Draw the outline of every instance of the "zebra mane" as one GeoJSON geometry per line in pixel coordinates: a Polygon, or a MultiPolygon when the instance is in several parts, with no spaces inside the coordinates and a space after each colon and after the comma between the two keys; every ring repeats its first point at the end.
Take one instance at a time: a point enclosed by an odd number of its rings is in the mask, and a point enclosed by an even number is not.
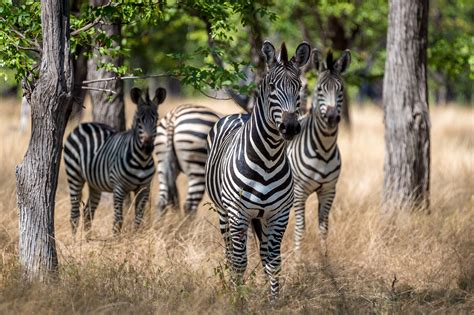
{"type": "Polygon", "coordinates": [[[144,94],[144,99],[146,104],[150,104],[151,100],[150,99],[149,92],[149,88],[147,87],[143,94],[144,94]]]}
{"type": "Polygon", "coordinates": [[[328,70],[332,71],[334,68],[334,64],[335,64],[333,56],[333,53],[331,49],[329,49],[327,53],[326,62],[326,66],[327,70],[328,70]]]}
{"type": "Polygon", "coordinates": [[[280,62],[281,62],[286,65],[288,62],[288,54],[286,46],[284,42],[283,41],[281,45],[280,56],[280,62]]]}

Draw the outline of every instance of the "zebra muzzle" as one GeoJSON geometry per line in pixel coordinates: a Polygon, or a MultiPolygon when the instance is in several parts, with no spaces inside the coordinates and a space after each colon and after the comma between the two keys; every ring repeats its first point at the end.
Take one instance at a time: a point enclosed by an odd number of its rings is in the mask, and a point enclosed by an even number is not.
{"type": "Polygon", "coordinates": [[[298,119],[298,115],[295,113],[283,112],[282,117],[282,121],[278,128],[280,133],[285,140],[291,140],[301,131],[301,127],[299,122],[298,119]]]}
{"type": "Polygon", "coordinates": [[[329,126],[329,127],[334,128],[340,121],[340,115],[338,112],[337,108],[335,106],[333,107],[329,107],[327,113],[326,112],[327,122],[329,126]]]}

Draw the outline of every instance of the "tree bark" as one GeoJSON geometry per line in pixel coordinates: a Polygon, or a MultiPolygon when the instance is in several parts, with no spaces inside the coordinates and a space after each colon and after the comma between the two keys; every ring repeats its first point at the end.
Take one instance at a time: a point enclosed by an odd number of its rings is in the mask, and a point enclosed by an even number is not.
{"type": "Polygon", "coordinates": [[[57,271],[58,263],[55,243],[54,224],[54,215],[55,199],[64,131],[71,108],[72,73],[69,42],[69,9],[66,1],[56,0],[41,0],[41,14],[43,41],[43,52],[39,77],[31,96],[32,131],[29,146],[22,162],[16,168],[17,194],[17,201],[20,215],[19,222],[20,235],[19,240],[19,258],[27,280],[38,278],[43,281],[53,272],[57,271]]]}
{"type": "Polygon", "coordinates": [[[385,137],[384,186],[383,195],[384,209],[389,212],[401,207],[415,208],[420,207],[429,208],[430,168],[430,126],[427,85],[427,44],[428,0],[389,0],[389,22],[387,40],[387,55],[385,70],[383,99],[384,107],[385,137]]]}
{"type": "MultiPolygon", "coordinates": [[[[99,88],[113,90],[117,94],[112,94],[108,92],[96,91],[90,91],[92,103],[93,117],[93,121],[104,123],[113,127],[120,131],[125,130],[124,92],[123,89],[123,80],[113,80],[107,82],[95,83],[94,87],[99,88]]],[[[94,49],[93,56],[88,62],[88,80],[93,80],[106,77],[112,77],[118,74],[103,69],[98,69],[103,63],[111,63],[118,67],[123,64],[123,58],[100,55],[98,51],[94,49]]],[[[121,36],[121,26],[119,21],[113,21],[109,24],[101,24],[96,27],[107,33],[108,37],[115,36],[121,36]]],[[[105,5],[110,1],[106,0],[90,0],[91,6],[100,6],[105,5]]],[[[120,44],[114,41],[113,46],[117,48],[120,44]]]]}

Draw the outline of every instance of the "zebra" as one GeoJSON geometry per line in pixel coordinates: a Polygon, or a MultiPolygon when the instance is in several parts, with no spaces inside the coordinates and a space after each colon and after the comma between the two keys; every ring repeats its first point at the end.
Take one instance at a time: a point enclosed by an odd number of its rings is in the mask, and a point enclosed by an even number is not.
{"type": "Polygon", "coordinates": [[[251,114],[236,114],[222,118],[215,124],[208,137],[209,156],[206,165],[206,189],[219,214],[220,229],[226,245],[226,256],[232,271],[233,284],[240,284],[247,265],[246,243],[248,227],[251,221],[260,242],[260,257],[266,273],[270,279],[270,288],[272,300],[279,295],[279,276],[281,261],[280,249],[282,238],[288,222],[289,213],[293,203],[293,179],[290,166],[286,154],[286,140],[290,140],[301,130],[298,121],[299,95],[301,84],[299,77],[301,67],[307,63],[311,50],[309,44],[303,42],[298,46],[295,56],[289,60],[286,45],[282,44],[278,60],[273,44],[265,40],[262,49],[267,65],[267,72],[258,87],[254,102],[255,106],[251,114]]]}
{"type": "Polygon", "coordinates": [[[185,104],[177,107],[170,111],[165,117],[160,120],[157,130],[157,135],[155,139],[155,150],[157,157],[157,171],[160,179],[159,184],[159,199],[157,207],[157,211],[159,215],[163,214],[165,210],[169,207],[179,208],[179,197],[176,185],[176,179],[181,171],[188,177],[188,188],[186,200],[184,204],[184,209],[187,214],[194,213],[203,197],[205,189],[204,176],[204,168],[207,157],[207,148],[206,139],[211,128],[221,116],[204,106],[185,104]]]}
{"type": "Polygon", "coordinates": [[[340,154],[337,144],[338,129],[343,103],[343,92],[344,86],[341,76],[350,65],[351,57],[350,51],[346,50],[338,60],[334,61],[332,52],[329,50],[325,62],[320,51],[315,48],[312,53],[314,66],[318,72],[318,78],[313,95],[311,111],[300,120],[302,131],[293,141],[288,144],[287,151],[295,181],[295,199],[294,204],[296,220],[294,249],[299,251],[305,224],[305,203],[310,193],[317,192],[319,204],[318,212],[319,228],[323,254],[327,254],[326,242],[328,230],[328,217],[336,192],[336,185],[341,169],[341,161],[340,154]]]}
{"type": "Polygon", "coordinates": [[[139,88],[133,88],[130,93],[132,101],[138,106],[133,121],[132,129],[122,132],[118,132],[108,125],[97,123],[82,123],[72,131],[65,142],[64,157],[72,207],[70,221],[72,228],[73,235],[76,234],[80,216],[80,205],[83,187],[87,181],[89,189],[89,197],[84,209],[84,229],[86,233],[90,230],[95,211],[98,205],[102,192],[113,192],[114,216],[113,233],[117,234],[121,231],[123,219],[122,214],[124,196],[133,191],[136,195],[135,204],[135,228],[139,227],[143,217],[144,207],[149,198],[150,184],[155,171],[153,157],[154,141],[158,116],[157,107],[166,99],[166,90],[162,88],[157,89],[153,100],[150,100],[147,91],[144,96],[139,88]]]}

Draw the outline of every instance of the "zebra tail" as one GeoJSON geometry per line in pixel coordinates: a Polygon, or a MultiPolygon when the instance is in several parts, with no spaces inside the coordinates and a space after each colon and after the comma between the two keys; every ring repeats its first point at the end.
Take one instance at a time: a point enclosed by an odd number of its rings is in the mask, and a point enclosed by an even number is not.
{"type": "Polygon", "coordinates": [[[251,223],[253,227],[254,232],[258,238],[260,245],[262,241],[262,225],[260,219],[253,219],[252,218],[251,223]]]}

